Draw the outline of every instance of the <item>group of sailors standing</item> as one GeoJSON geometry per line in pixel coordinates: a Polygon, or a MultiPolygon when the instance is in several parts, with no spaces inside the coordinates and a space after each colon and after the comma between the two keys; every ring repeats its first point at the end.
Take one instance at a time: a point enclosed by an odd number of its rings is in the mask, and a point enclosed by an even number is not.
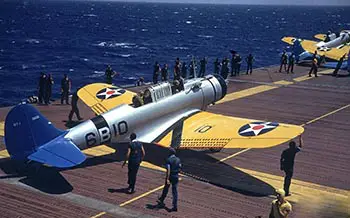
{"type": "MultiPolygon", "coordinates": [[[[198,77],[204,77],[206,74],[206,69],[208,62],[208,58],[204,57],[199,61],[199,70],[197,74],[197,62],[195,58],[192,58],[189,65],[186,64],[186,62],[181,62],[178,57],[175,61],[173,73],[174,80],[180,80],[180,78],[187,79],[198,77]]],[[[239,76],[241,68],[242,60],[241,56],[237,52],[232,53],[231,65],[230,60],[226,57],[220,62],[218,58],[215,59],[214,64],[214,74],[220,74],[225,80],[229,76],[239,76]],[[230,64],[231,66],[231,72],[230,69],[230,64]]],[[[153,68],[153,83],[156,84],[160,81],[169,81],[169,69],[168,64],[164,64],[162,68],[158,61],[156,61],[153,68]]],[[[249,54],[246,58],[247,65],[247,69],[246,74],[252,74],[252,70],[253,66],[254,58],[252,54],[249,54]]]]}
{"type": "Polygon", "coordinates": [[[282,68],[283,66],[284,68],[284,69],[287,73],[292,72],[290,73],[294,73],[294,68],[296,57],[294,53],[293,52],[288,56],[286,52],[286,50],[284,50],[281,56],[280,63],[280,67],[279,71],[281,74],[282,68]],[[288,63],[288,68],[287,66],[288,63]]]}
{"type": "MultiPolygon", "coordinates": [[[[41,73],[40,78],[39,76],[38,95],[38,103],[47,105],[51,103],[52,89],[53,84],[54,86],[54,80],[51,74],[46,75],[45,73],[41,73]]],[[[68,99],[71,87],[71,81],[68,77],[67,74],[63,74],[65,75],[61,81],[61,103],[62,105],[65,100],[66,104],[69,104],[68,99]]],[[[33,103],[35,102],[30,102],[33,103]]]]}
{"type": "MultiPolygon", "coordinates": [[[[36,103],[44,105],[48,105],[51,104],[52,98],[51,99],[52,93],[52,88],[54,84],[54,80],[51,74],[46,75],[45,73],[41,73],[39,79],[38,92],[38,96],[30,96],[27,100],[28,103],[36,103]]],[[[79,121],[83,119],[80,115],[79,110],[77,104],[79,98],[76,90],[72,95],[71,102],[70,104],[69,101],[69,97],[71,90],[71,80],[69,79],[67,74],[64,74],[63,78],[61,80],[61,104],[67,104],[67,105],[71,104],[72,109],[71,110],[68,116],[68,122],[72,121],[72,118],[75,113],[79,121]]]]}
{"type": "Polygon", "coordinates": [[[41,73],[40,78],[39,76],[38,94],[38,103],[42,104],[46,104],[46,105],[50,104],[50,100],[52,95],[52,87],[54,83],[54,82],[53,78],[51,74],[46,75],[45,73],[41,73]]]}

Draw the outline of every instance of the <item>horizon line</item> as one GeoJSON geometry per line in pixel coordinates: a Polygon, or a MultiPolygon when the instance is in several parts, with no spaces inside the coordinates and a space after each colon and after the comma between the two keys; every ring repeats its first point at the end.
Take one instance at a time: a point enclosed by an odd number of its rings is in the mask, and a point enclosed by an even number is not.
{"type": "MultiPolygon", "coordinates": [[[[281,4],[271,3],[273,4],[268,3],[264,4],[254,3],[249,4],[235,3],[230,3],[226,2],[222,3],[218,2],[172,2],[166,2],[154,0],[147,0],[143,1],[139,0],[134,1],[118,0],[73,0],[74,1],[89,2],[102,2],[117,3],[115,2],[122,3],[147,3],[168,4],[179,4],[200,5],[230,5],[251,6],[300,6],[325,7],[323,6],[332,7],[350,7],[350,4],[317,4],[319,5],[311,4],[305,4],[301,3],[293,4],[281,4]]],[[[52,0],[60,2],[64,1],[68,1],[72,2],[73,1],[72,0],[52,0]]],[[[42,0],[45,1],[49,1],[47,0],[42,0]]]]}

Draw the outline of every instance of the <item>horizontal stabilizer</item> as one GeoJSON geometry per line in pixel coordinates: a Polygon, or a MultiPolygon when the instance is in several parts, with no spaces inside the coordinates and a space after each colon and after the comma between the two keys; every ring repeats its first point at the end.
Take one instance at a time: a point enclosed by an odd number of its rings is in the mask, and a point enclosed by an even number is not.
{"type": "Polygon", "coordinates": [[[36,152],[32,153],[28,158],[29,159],[35,161],[52,166],[62,168],[66,168],[75,166],[83,162],[87,158],[80,150],[71,140],[67,139],[62,136],[55,139],[39,147],[36,152]]]}
{"type": "Polygon", "coordinates": [[[281,40],[286,43],[290,44],[291,45],[295,44],[294,43],[297,39],[294,37],[283,37],[281,40]]]}
{"type": "Polygon", "coordinates": [[[317,40],[318,39],[322,41],[324,41],[326,39],[327,35],[325,34],[317,34],[314,36],[317,40]]]}

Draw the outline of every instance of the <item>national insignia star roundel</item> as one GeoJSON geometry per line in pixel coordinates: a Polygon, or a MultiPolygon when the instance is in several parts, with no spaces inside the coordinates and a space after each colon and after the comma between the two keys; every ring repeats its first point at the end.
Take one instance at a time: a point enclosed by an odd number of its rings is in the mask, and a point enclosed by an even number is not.
{"type": "Polygon", "coordinates": [[[241,127],[238,131],[239,135],[248,137],[251,136],[257,136],[268,132],[274,129],[279,126],[279,124],[274,122],[252,122],[241,127]]]}
{"type": "Polygon", "coordinates": [[[96,97],[100,99],[104,100],[112,98],[117,97],[125,93],[126,91],[124,89],[109,87],[111,88],[106,87],[108,88],[104,88],[98,92],[97,91],[96,97]]]}

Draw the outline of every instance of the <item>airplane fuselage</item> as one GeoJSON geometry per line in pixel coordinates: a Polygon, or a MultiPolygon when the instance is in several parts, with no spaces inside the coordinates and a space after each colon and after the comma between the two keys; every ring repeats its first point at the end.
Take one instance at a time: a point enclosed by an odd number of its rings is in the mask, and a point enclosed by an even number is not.
{"type": "MultiPolygon", "coordinates": [[[[172,122],[170,118],[185,114],[189,116],[199,110],[205,110],[208,105],[221,99],[226,93],[226,84],[221,77],[208,76],[205,78],[200,78],[191,80],[185,83],[184,89],[185,90],[155,102],[150,103],[137,108],[131,106],[126,104],[120,105],[109,111],[84,122],[69,130],[65,137],[73,141],[80,149],[84,149],[98,145],[107,143],[120,142],[127,142],[131,133],[141,134],[147,137],[147,131],[151,131],[155,127],[159,131],[163,131],[160,126],[165,122],[172,122]]],[[[146,139],[151,140],[151,137],[146,139]]]]}
{"type": "Polygon", "coordinates": [[[350,32],[344,31],[345,32],[341,32],[339,37],[336,38],[327,42],[322,41],[316,44],[317,48],[320,50],[329,48],[333,48],[338,47],[350,42],[350,32]]]}

